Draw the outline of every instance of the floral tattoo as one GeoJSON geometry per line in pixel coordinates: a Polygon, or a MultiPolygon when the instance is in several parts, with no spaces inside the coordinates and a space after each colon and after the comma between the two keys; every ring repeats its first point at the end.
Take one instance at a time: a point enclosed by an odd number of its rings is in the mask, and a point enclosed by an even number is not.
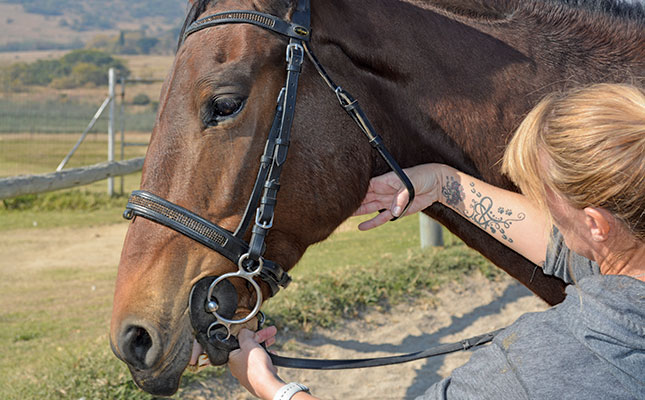
{"type": "Polygon", "coordinates": [[[446,200],[446,204],[455,207],[465,199],[465,192],[463,186],[451,176],[447,176],[447,182],[442,188],[442,193],[446,200]]]}
{"type": "Polygon", "coordinates": [[[480,192],[476,190],[474,183],[470,183],[470,191],[476,198],[472,200],[470,208],[473,212],[464,211],[465,216],[469,218],[483,229],[489,231],[494,234],[499,232],[502,238],[512,244],[514,240],[508,236],[507,231],[514,222],[518,222],[523,220],[527,217],[524,213],[520,213],[515,216],[512,210],[504,207],[497,207],[496,213],[494,210],[493,200],[487,196],[483,196],[480,192]]]}
{"type": "MultiPolygon", "coordinates": [[[[493,234],[499,233],[503,239],[513,244],[513,239],[508,236],[507,230],[512,226],[513,222],[517,222],[525,220],[526,216],[523,212],[515,215],[511,209],[499,206],[495,209],[492,198],[482,195],[475,187],[475,183],[470,183],[470,191],[475,197],[471,202],[469,209],[464,209],[464,215],[485,231],[489,231],[493,234]]],[[[466,196],[464,188],[453,176],[448,176],[446,184],[442,188],[442,194],[446,200],[446,204],[450,206],[455,207],[464,201],[466,196]]]]}

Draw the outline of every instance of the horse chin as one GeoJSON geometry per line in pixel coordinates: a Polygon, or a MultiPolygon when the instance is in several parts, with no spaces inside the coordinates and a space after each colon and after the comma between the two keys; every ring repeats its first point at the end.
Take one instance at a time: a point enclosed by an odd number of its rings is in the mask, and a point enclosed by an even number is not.
{"type": "Polygon", "coordinates": [[[157,375],[152,376],[146,371],[141,371],[134,369],[136,368],[129,367],[133,380],[138,387],[144,391],[154,396],[161,396],[168,397],[174,395],[178,390],[182,374],[185,367],[177,371],[171,371],[157,375]]]}

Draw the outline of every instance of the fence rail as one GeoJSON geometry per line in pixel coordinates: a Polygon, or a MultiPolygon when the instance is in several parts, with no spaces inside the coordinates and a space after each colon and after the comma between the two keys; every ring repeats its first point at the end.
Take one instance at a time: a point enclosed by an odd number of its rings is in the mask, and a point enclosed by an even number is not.
{"type": "Polygon", "coordinates": [[[0,199],[12,198],[20,195],[41,193],[88,184],[108,178],[113,177],[126,175],[141,170],[143,165],[144,157],[123,161],[106,162],[87,167],[70,169],[52,173],[36,175],[22,176],[0,179],[0,199]]]}

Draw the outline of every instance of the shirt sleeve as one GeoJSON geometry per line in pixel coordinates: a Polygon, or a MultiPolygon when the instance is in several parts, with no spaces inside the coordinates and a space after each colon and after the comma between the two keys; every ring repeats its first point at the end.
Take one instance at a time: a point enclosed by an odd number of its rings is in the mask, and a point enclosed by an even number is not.
{"type": "Polygon", "coordinates": [[[552,232],[551,242],[547,249],[546,260],[542,271],[547,275],[552,275],[563,280],[566,284],[571,284],[585,277],[600,274],[600,270],[597,263],[577,254],[569,249],[565,244],[562,235],[555,225],[552,232]]]}

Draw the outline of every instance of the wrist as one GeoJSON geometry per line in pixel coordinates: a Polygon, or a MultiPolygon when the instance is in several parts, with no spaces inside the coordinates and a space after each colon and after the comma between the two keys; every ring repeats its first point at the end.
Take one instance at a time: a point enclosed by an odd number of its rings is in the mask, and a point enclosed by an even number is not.
{"type": "Polygon", "coordinates": [[[440,203],[445,206],[450,208],[463,216],[465,208],[465,201],[468,196],[465,190],[465,183],[461,181],[463,178],[468,176],[453,168],[448,166],[443,166],[440,170],[440,184],[438,198],[440,203]]]}
{"type": "Polygon", "coordinates": [[[445,164],[441,164],[440,167],[435,169],[436,177],[438,184],[439,193],[438,198],[438,202],[446,206],[450,206],[449,202],[450,203],[445,195],[445,191],[444,190],[449,182],[457,178],[457,170],[445,164]]]}
{"type": "Polygon", "coordinates": [[[298,398],[310,398],[309,393],[309,388],[301,383],[292,382],[282,386],[273,397],[273,400],[294,400],[298,398]]]}
{"type": "Polygon", "coordinates": [[[275,395],[286,383],[276,375],[272,374],[263,379],[258,386],[257,394],[259,398],[267,400],[273,400],[275,395]]]}

